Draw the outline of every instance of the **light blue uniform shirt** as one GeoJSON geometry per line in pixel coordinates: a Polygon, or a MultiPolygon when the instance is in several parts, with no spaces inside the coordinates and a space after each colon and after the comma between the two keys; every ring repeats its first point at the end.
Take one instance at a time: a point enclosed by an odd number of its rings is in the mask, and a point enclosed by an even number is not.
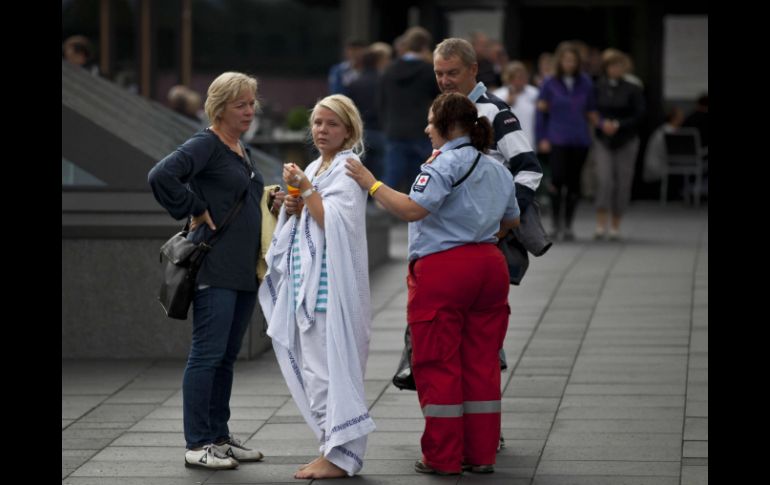
{"type": "Polygon", "coordinates": [[[440,148],[441,154],[429,164],[423,164],[409,195],[412,200],[430,212],[424,219],[408,224],[408,260],[412,260],[469,243],[496,243],[501,220],[511,220],[519,217],[520,211],[516,200],[513,178],[509,170],[499,162],[487,155],[481,154],[478,164],[468,178],[455,188],[451,186],[468,173],[479,153],[473,146],[457,147],[471,142],[468,136],[463,136],[450,141],[440,148]]]}

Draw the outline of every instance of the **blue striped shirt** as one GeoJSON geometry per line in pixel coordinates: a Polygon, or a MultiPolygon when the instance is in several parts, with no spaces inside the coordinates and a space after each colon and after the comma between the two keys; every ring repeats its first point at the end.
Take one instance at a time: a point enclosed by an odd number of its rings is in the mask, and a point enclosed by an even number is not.
{"type": "MultiPolygon", "coordinates": [[[[318,292],[315,310],[317,312],[325,313],[328,301],[328,276],[326,259],[326,247],[324,247],[318,292]]],[[[298,238],[295,238],[292,245],[291,266],[292,278],[294,290],[294,305],[297,306],[297,294],[299,293],[302,282],[301,275],[301,259],[298,238]]]]}

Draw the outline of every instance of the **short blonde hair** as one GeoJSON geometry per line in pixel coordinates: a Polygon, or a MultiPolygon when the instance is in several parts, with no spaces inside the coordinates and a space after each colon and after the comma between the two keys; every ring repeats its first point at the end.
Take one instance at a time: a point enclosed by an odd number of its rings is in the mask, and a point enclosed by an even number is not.
{"type": "Polygon", "coordinates": [[[352,149],[354,153],[360,156],[364,153],[363,136],[363,123],[359,111],[352,100],[348,97],[340,94],[335,94],[326,97],[317,102],[312,111],[310,117],[310,124],[312,128],[314,118],[319,108],[325,108],[330,110],[337,115],[348,130],[350,135],[343,143],[341,150],[352,149]]]}
{"type": "MultiPolygon", "coordinates": [[[[208,89],[204,108],[207,116],[212,124],[217,124],[221,116],[225,109],[227,103],[235,99],[245,91],[252,93],[256,99],[257,91],[257,81],[255,78],[239,72],[225,72],[214,79],[208,89]]],[[[255,105],[255,109],[259,108],[258,100],[255,105]]]]}
{"type": "Polygon", "coordinates": [[[376,53],[380,57],[384,57],[388,59],[391,59],[393,55],[393,48],[389,44],[382,42],[374,42],[367,48],[372,52],[376,53]]]}
{"type": "Polygon", "coordinates": [[[526,66],[520,61],[512,61],[507,64],[503,70],[501,75],[501,79],[504,84],[509,84],[513,80],[515,76],[521,73],[529,77],[529,72],[526,66]]]}
{"type": "Polygon", "coordinates": [[[605,73],[608,67],[613,64],[621,64],[625,70],[629,69],[628,68],[629,60],[630,60],[626,54],[618,49],[612,48],[607,48],[601,53],[602,68],[605,73]]]}
{"type": "MultiPolygon", "coordinates": [[[[368,55],[374,57],[375,66],[377,69],[381,69],[385,66],[390,63],[393,57],[393,49],[390,45],[383,42],[375,42],[368,47],[366,56],[368,55]]],[[[371,62],[372,58],[368,61],[371,62]]]]}

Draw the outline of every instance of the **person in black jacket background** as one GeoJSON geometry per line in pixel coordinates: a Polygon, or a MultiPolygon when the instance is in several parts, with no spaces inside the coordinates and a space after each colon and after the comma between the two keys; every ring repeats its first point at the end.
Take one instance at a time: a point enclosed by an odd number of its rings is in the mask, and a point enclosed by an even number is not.
{"type": "Polygon", "coordinates": [[[347,91],[349,97],[359,110],[364,124],[364,142],[366,150],[363,159],[369,169],[379,178],[383,173],[383,162],[385,150],[385,136],[382,130],[376,96],[381,76],[385,68],[391,63],[392,48],[387,44],[378,41],[367,48],[362,59],[362,71],[358,78],[349,85],[347,91]]]}
{"type": "Polygon", "coordinates": [[[386,137],[386,144],[383,182],[394,188],[405,188],[419,172],[421,163],[431,155],[431,145],[424,135],[424,117],[436,96],[440,93],[435,81],[432,66],[429,62],[433,40],[431,34],[422,27],[412,27],[405,32],[403,36],[407,52],[388,67],[383,74],[378,92],[378,106],[381,125],[386,137]]]}
{"type": "Polygon", "coordinates": [[[606,49],[602,55],[602,62],[604,75],[595,85],[599,121],[595,129],[596,138],[594,147],[597,175],[596,206],[597,210],[597,225],[594,235],[595,239],[600,239],[608,235],[611,240],[619,240],[621,219],[629,204],[636,158],[639,148],[639,129],[644,113],[644,99],[641,89],[623,78],[629,60],[626,54],[616,49],[606,49]],[[611,224],[608,233],[607,228],[608,219],[611,214],[611,224]]]}

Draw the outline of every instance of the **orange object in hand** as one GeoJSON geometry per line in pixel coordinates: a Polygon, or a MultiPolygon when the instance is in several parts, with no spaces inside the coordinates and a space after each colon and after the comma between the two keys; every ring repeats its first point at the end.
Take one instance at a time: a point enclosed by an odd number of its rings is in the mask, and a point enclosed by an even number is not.
{"type": "Polygon", "coordinates": [[[288,185],[287,183],[287,193],[291,196],[295,197],[299,197],[301,192],[299,188],[294,186],[288,185]]]}
{"type": "MultiPolygon", "coordinates": [[[[300,188],[292,185],[287,184],[287,193],[291,196],[295,197],[299,197],[301,193],[301,192],[300,188]]],[[[292,177],[297,181],[295,182],[300,182],[300,179],[301,180],[299,175],[296,174],[292,177]]],[[[290,164],[296,169],[296,165],[293,163],[290,164]]]]}

